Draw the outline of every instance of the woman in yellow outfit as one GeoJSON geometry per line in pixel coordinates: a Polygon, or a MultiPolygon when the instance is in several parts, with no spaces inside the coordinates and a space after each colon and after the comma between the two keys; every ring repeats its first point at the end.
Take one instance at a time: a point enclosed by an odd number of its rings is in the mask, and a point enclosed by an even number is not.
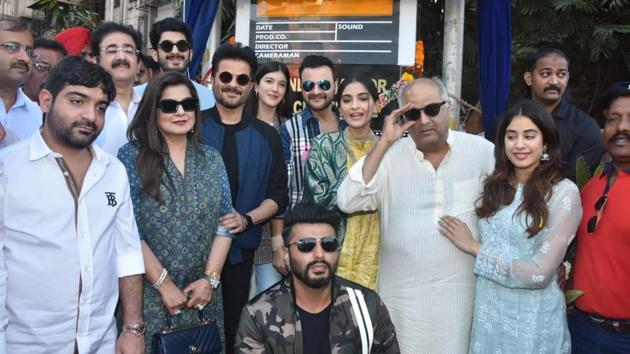
{"type": "MultiPolygon", "coordinates": [[[[370,124],[374,112],[377,92],[371,80],[363,74],[356,74],[346,78],[339,87],[337,98],[338,105],[344,119],[348,125],[343,131],[320,135],[314,139],[305,168],[305,179],[303,201],[317,203],[337,211],[337,190],[348,170],[356,161],[367,154],[377,141],[377,137],[371,129],[370,124]]],[[[338,235],[340,248],[337,275],[372,289],[376,288],[380,242],[379,212],[345,214],[338,235]]]]}

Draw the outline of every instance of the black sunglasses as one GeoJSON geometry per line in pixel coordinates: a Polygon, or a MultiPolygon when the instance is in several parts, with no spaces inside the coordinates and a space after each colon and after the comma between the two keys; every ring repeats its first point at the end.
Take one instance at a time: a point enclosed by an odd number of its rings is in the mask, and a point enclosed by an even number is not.
{"type": "Polygon", "coordinates": [[[164,51],[164,52],[169,53],[172,51],[174,46],[176,46],[179,52],[183,52],[187,51],[191,49],[191,45],[188,41],[184,40],[181,40],[175,43],[172,42],[168,40],[166,40],[159,43],[158,47],[164,51]]]}
{"type": "MultiPolygon", "coordinates": [[[[294,242],[287,244],[287,248],[288,247],[296,243],[297,248],[300,252],[305,253],[311,252],[314,248],[316,244],[318,239],[311,237],[306,237],[294,242]]],[[[336,252],[338,245],[338,238],[331,236],[326,237],[322,237],[319,241],[320,245],[325,252],[336,252]]]]}
{"type": "MultiPolygon", "coordinates": [[[[222,83],[227,84],[233,81],[234,75],[228,71],[224,71],[219,74],[219,79],[222,83]]],[[[244,86],[248,84],[251,80],[249,76],[245,74],[241,74],[237,76],[236,77],[236,81],[240,86],[244,86]]]]}
{"type": "Polygon", "coordinates": [[[429,117],[434,117],[439,114],[442,105],[444,105],[447,101],[441,101],[443,102],[429,104],[423,108],[413,108],[407,111],[404,115],[407,120],[415,121],[419,119],[422,111],[429,117]]]}
{"type": "Polygon", "coordinates": [[[597,200],[594,206],[596,211],[596,215],[595,215],[588,220],[587,225],[587,229],[588,233],[594,233],[594,232],[598,225],[600,220],[603,213],[603,209],[607,201],[607,196],[608,195],[604,194],[597,200]]]}
{"type": "Polygon", "coordinates": [[[327,80],[320,80],[316,82],[310,81],[312,80],[308,80],[304,82],[303,81],[302,87],[303,91],[308,92],[312,91],[315,87],[315,85],[319,86],[320,89],[324,91],[328,91],[331,87],[331,82],[327,80]]]}
{"type": "Polygon", "coordinates": [[[177,112],[178,106],[182,105],[181,106],[183,110],[187,112],[191,112],[197,110],[198,106],[198,99],[192,97],[188,97],[181,101],[177,101],[172,99],[163,99],[158,102],[158,108],[164,113],[173,113],[177,112]]]}

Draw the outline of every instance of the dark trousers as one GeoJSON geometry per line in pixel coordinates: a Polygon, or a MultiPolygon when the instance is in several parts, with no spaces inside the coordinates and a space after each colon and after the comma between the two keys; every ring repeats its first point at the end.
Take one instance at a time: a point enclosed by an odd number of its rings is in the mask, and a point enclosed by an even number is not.
{"type": "Polygon", "coordinates": [[[227,260],[223,268],[221,278],[223,303],[226,351],[224,351],[228,354],[234,353],[235,339],[242,309],[248,300],[249,295],[254,256],[254,251],[243,251],[243,262],[231,266],[227,260]]]}
{"type": "Polygon", "coordinates": [[[575,308],[569,315],[569,327],[571,335],[572,345],[572,354],[625,354],[630,353],[630,334],[623,334],[603,329],[590,318],[588,314],[575,308]]]}

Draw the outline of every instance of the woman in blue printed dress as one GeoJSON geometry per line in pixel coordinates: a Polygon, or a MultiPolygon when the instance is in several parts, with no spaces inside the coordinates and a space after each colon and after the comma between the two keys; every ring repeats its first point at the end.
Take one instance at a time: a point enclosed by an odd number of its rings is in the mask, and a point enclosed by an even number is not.
{"type": "Polygon", "coordinates": [[[223,339],[223,318],[221,289],[217,287],[220,281],[220,276],[232,239],[227,230],[219,226],[219,217],[232,211],[230,191],[227,176],[221,155],[215,150],[199,143],[200,114],[197,93],[190,81],[180,73],[168,72],[155,77],[148,85],[128,133],[131,142],[120,148],[118,156],[128,170],[135,215],[142,240],[142,247],[145,263],[144,311],[146,352],[151,353],[151,337],[164,326],[166,313],[173,316],[173,324],[177,327],[197,323],[200,310],[206,318],[215,319],[223,339]]]}
{"type": "Polygon", "coordinates": [[[578,189],[571,181],[565,178],[561,165],[558,134],[552,116],[540,105],[528,99],[516,104],[507,111],[497,136],[495,150],[495,170],[485,181],[482,197],[475,211],[480,218],[480,240],[474,240],[466,224],[451,216],[444,216],[439,221],[441,233],[461,250],[476,257],[474,271],[478,276],[470,347],[469,353],[570,353],[570,337],[567,326],[564,294],[557,284],[557,270],[577,229],[582,213],[578,189]]]}

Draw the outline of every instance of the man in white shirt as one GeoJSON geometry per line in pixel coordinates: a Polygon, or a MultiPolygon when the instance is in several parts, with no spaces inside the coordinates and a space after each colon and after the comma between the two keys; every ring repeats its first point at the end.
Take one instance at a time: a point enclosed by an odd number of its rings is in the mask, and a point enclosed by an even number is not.
{"type": "Polygon", "coordinates": [[[450,107],[446,89],[439,79],[417,79],[402,91],[402,106],[385,119],[383,135],[372,151],[352,167],[338,190],[338,206],[342,211],[350,213],[379,209],[381,221],[381,256],[379,266],[379,293],[389,310],[398,335],[398,340],[402,354],[421,353],[468,353],[473,307],[475,278],[473,272],[474,258],[461,252],[438,232],[438,218],[444,214],[455,215],[466,222],[476,237],[478,233],[477,218],[474,212],[474,204],[480,193],[484,177],[492,171],[494,165],[493,145],[479,137],[449,130],[450,107]],[[409,130],[409,137],[401,138],[404,130],[409,130]]]}
{"type": "Polygon", "coordinates": [[[141,354],[144,350],[144,327],[142,319],[143,259],[131,201],[127,174],[119,161],[92,143],[102,128],[106,108],[115,95],[110,75],[99,66],[76,57],[68,57],[60,62],[50,73],[39,100],[46,117],[43,128],[31,137],[0,151],[0,340],[7,339],[3,353],[20,354],[36,354],[53,353],[141,354]],[[119,295],[123,314],[123,330],[117,341],[114,314],[119,295]]]}
{"type": "MultiPolygon", "coordinates": [[[[190,28],[183,22],[172,17],[168,17],[153,24],[149,35],[152,48],[151,53],[154,60],[157,61],[162,72],[169,71],[176,71],[186,75],[193,54],[192,43],[192,34],[190,28]]],[[[201,111],[209,109],[215,106],[215,99],[212,90],[192,80],[191,80],[196,89],[199,99],[201,111]]],[[[147,85],[145,84],[134,87],[137,93],[142,96],[147,85]]]]}
{"type": "MultiPolygon", "coordinates": [[[[19,140],[29,138],[42,124],[42,113],[37,104],[33,102],[25,95],[20,87],[24,82],[32,66],[33,40],[31,32],[27,24],[21,20],[7,19],[0,19],[0,124],[5,131],[11,131],[19,140]]],[[[0,144],[5,138],[0,136],[0,144]]]]}
{"type": "Polygon", "coordinates": [[[142,44],[141,35],[132,27],[113,22],[105,22],[98,27],[91,33],[92,55],[96,62],[112,76],[116,91],[116,96],[107,109],[105,116],[105,124],[95,143],[112,155],[116,156],[120,148],[128,142],[127,135],[127,129],[135,115],[141,98],[133,89],[134,82],[140,62],[140,48],[142,44]]]}

